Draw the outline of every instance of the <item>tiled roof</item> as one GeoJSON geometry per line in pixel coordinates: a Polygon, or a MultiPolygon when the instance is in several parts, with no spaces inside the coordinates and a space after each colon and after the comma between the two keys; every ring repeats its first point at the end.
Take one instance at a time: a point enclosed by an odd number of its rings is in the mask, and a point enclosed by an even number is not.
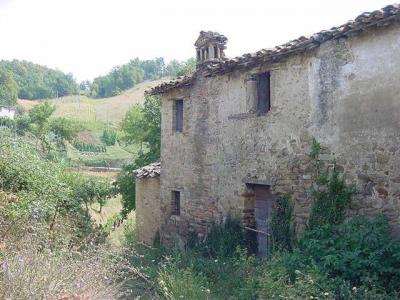
{"type": "Polygon", "coordinates": [[[161,169],[160,162],[156,162],[143,167],[134,171],[134,173],[135,177],[140,178],[152,178],[160,176],[161,169]]]}
{"type": "MultiPolygon", "coordinates": [[[[365,12],[352,20],[340,26],[318,32],[309,37],[302,36],[289,42],[271,49],[263,49],[254,53],[249,53],[232,59],[228,59],[224,61],[212,62],[205,66],[201,71],[201,76],[212,76],[228,72],[242,68],[248,68],[262,63],[279,61],[292,55],[302,53],[318,47],[323,43],[330,40],[356,35],[370,28],[387,26],[400,20],[400,4],[387,5],[383,9],[370,12],[365,12]]],[[[190,77],[184,77],[178,78],[174,81],[167,82],[153,88],[148,92],[151,94],[161,94],[175,88],[190,86],[198,74],[198,71],[190,77]]]]}

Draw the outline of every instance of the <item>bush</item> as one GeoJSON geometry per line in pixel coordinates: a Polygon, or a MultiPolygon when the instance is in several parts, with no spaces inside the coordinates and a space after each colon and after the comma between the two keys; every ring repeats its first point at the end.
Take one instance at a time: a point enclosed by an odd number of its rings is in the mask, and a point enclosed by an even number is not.
{"type": "Polygon", "coordinates": [[[196,273],[190,268],[180,269],[175,262],[169,262],[164,265],[159,272],[159,277],[158,281],[160,290],[163,295],[168,299],[174,300],[175,299],[186,299],[201,300],[209,298],[210,290],[207,288],[208,284],[206,278],[201,274],[196,273]]]}
{"type": "Polygon", "coordinates": [[[386,220],[381,214],[370,220],[363,216],[358,216],[346,223],[338,225],[326,225],[306,232],[299,245],[300,251],[311,260],[313,260],[323,273],[327,274],[331,278],[349,282],[353,286],[359,286],[372,280],[379,289],[390,291],[400,291],[400,241],[392,239],[390,236],[389,226],[386,220]]]}
{"type": "Polygon", "coordinates": [[[216,258],[221,257],[228,257],[233,255],[238,247],[245,247],[245,239],[242,224],[241,226],[240,220],[231,216],[228,216],[225,221],[220,224],[215,223],[211,225],[210,231],[206,238],[202,240],[198,238],[196,234],[191,235],[188,242],[188,248],[196,250],[202,252],[204,255],[216,258]]]}
{"type": "Polygon", "coordinates": [[[7,117],[0,116],[0,126],[6,127],[9,128],[13,128],[15,125],[15,121],[7,117]]]}
{"type": "Polygon", "coordinates": [[[100,145],[91,144],[77,141],[76,140],[73,144],[74,147],[78,150],[82,152],[88,152],[101,153],[101,152],[105,153],[107,150],[106,146],[100,145]]]}
{"type": "Polygon", "coordinates": [[[117,132],[114,130],[110,128],[103,129],[102,140],[107,146],[111,146],[116,144],[117,138],[117,132]]]}
{"type": "Polygon", "coordinates": [[[293,217],[294,204],[292,200],[290,195],[287,195],[280,197],[276,200],[275,207],[273,208],[271,222],[271,228],[274,250],[286,250],[290,251],[292,249],[292,245],[294,238],[295,234],[294,229],[292,225],[293,217]]]}

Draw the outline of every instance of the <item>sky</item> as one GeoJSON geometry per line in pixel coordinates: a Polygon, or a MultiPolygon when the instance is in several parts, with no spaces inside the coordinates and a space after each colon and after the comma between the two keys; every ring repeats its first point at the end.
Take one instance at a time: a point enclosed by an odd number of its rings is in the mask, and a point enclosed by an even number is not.
{"type": "Polygon", "coordinates": [[[125,63],[134,58],[149,59],[162,56],[168,61],[172,59],[184,60],[195,56],[195,50],[193,45],[201,30],[209,30],[216,31],[228,37],[226,55],[232,57],[278,45],[303,35],[307,35],[342,24],[366,11],[374,11],[394,2],[387,0],[266,0],[140,0],[0,0],[0,60],[24,59],[69,73],[73,73],[78,81],[91,80],[110,71],[112,67],[125,63]]]}

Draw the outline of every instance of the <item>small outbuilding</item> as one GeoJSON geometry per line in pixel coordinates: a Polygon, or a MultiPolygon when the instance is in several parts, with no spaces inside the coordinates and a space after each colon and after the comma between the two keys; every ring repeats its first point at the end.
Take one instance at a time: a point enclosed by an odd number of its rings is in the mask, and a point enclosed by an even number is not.
{"type": "Polygon", "coordinates": [[[15,115],[15,108],[13,107],[4,107],[0,106],[0,117],[7,117],[11,119],[14,119],[15,115]]]}
{"type": "Polygon", "coordinates": [[[161,218],[160,203],[160,162],[156,162],[139,169],[134,172],[136,179],[136,227],[138,240],[148,245],[153,245],[159,238],[159,234],[161,218]]]}

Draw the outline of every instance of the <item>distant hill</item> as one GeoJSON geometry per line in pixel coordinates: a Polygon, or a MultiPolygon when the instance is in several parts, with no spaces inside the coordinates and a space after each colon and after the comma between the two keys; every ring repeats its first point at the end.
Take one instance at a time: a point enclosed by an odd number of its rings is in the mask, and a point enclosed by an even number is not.
{"type": "MultiPolygon", "coordinates": [[[[144,103],[144,91],[171,79],[167,78],[157,80],[143,82],[128,90],[114,97],[99,99],[94,99],[78,95],[62,97],[49,100],[56,105],[56,110],[53,117],[64,117],[68,119],[73,120],[83,125],[85,129],[78,134],[77,140],[85,143],[98,144],[102,143],[101,136],[105,128],[110,127],[118,130],[118,126],[131,105],[144,103]]],[[[127,146],[118,143],[113,146],[107,146],[107,152],[94,155],[86,155],[80,152],[71,145],[67,146],[67,154],[74,165],[119,167],[126,162],[133,160],[140,147],[134,146],[127,146]]],[[[27,100],[18,100],[17,104],[27,111],[39,103],[39,101],[27,100]]]]}
{"type": "MultiPolygon", "coordinates": [[[[159,80],[147,81],[138,84],[134,87],[116,96],[107,98],[98,99],[94,99],[78,95],[69,96],[48,100],[56,105],[57,109],[54,116],[61,116],[84,123],[91,124],[95,127],[101,127],[101,124],[107,124],[116,125],[120,122],[131,105],[139,103],[140,104],[144,104],[144,92],[149,89],[166,81],[170,78],[164,78],[159,80]]],[[[25,100],[18,100],[18,104],[27,110],[38,103],[37,101],[25,100]]]]}
{"type": "Polygon", "coordinates": [[[35,100],[33,99],[51,98],[59,96],[64,96],[78,93],[78,85],[71,74],[66,74],[59,70],[55,70],[50,68],[27,61],[13,60],[12,61],[2,60],[0,63],[0,69],[4,69],[11,73],[18,86],[18,97],[21,98],[35,100]]]}

